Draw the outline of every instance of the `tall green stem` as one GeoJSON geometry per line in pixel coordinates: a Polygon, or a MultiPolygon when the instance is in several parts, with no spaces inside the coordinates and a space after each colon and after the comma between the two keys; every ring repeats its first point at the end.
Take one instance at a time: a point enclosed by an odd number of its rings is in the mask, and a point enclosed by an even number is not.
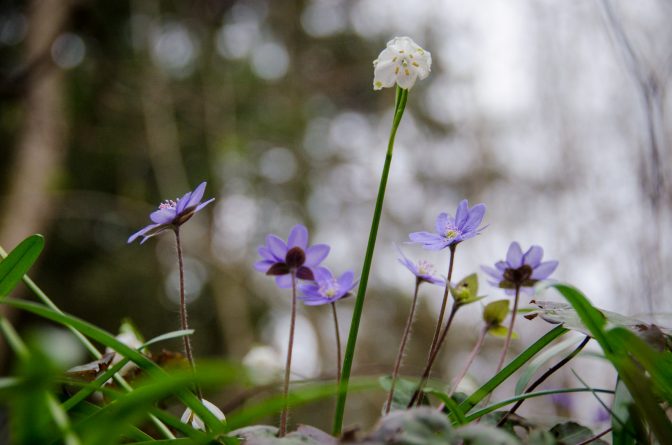
{"type": "Polygon", "coordinates": [[[407,102],[408,90],[397,87],[395,105],[395,111],[384,165],[381,177],[369,238],[356,299],[345,353],[333,428],[333,435],[340,435],[342,426],[349,381],[360,322],[368,281],[382,209],[387,181],[391,163],[395,137],[407,102]]]}

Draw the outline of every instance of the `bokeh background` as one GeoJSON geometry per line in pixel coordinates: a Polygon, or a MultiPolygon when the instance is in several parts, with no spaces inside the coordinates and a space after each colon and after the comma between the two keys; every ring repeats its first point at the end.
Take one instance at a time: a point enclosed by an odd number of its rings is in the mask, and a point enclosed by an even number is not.
{"type": "MultiPolygon", "coordinates": [[[[355,375],[381,375],[390,371],[410,302],[414,279],[396,260],[395,242],[413,259],[427,258],[444,272],[448,253],[431,253],[404,243],[410,231],[430,230],[439,211],[453,212],[462,198],[488,205],[484,234],[458,247],[455,276],[459,278],[503,258],[511,240],[544,246],[547,258],[561,260],[555,278],[576,284],[600,307],[670,326],[670,279],[670,81],[672,70],[672,3],[662,0],[543,0],[459,2],[446,0],[162,1],[7,0],[0,6],[0,243],[7,251],[31,233],[44,233],[48,245],[32,277],[65,310],[114,332],[124,317],[131,317],[147,338],[177,328],[177,276],[173,239],[168,233],[141,245],[126,245],[127,236],[148,222],[148,215],[163,199],[176,198],[205,179],[215,203],[184,226],[187,284],[196,353],[200,357],[224,357],[268,370],[283,364],[291,295],[251,267],[267,233],[285,237],[295,223],[308,225],[312,240],[333,246],[327,263],[336,273],[361,267],[392,115],[394,90],[372,91],[372,61],[394,35],[408,35],[433,54],[432,75],[412,88],[399,132],[355,362],[355,375]]],[[[297,379],[334,376],[333,328],[328,308],[300,308],[294,369],[297,379]]],[[[480,307],[473,305],[460,314],[435,375],[446,381],[459,370],[477,336],[480,307]]],[[[422,369],[442,291],[426,285],[403,373],[415,375],[422,369]]],[[[577,417],[591,426],[600,421],[596,400],[578,397],[527,404],[520,414],[577,417]]],[[[383,391],[350,397],[346,422],[368,427],[379,413],[383,391]]],[[[492,375],[502,341],[490,338],[470,377],[475,385],[492,375]]],[[[576,372],[595,386],[613,386],[613,377],[597,358],[576,361],[576,372]]],[[[333,400],[294,413],[294,420],[329,429],[333,400]]],[[[21,332],[39,331],[62,346],[70,340],[22,313],[10,313],[21,332]]],[[[520,319],[518,351],[549,327],[544,322],[520,319]]],[[[347,337],[352,299],[339,304],[343,338],[347,337]]],[[[579,384],[569,371],[550,380],[547,387],[579,384]]],[[[240,387],[211,396],[222,407],[240,394],[240,387]]],[[[482,283],[482,292],[499,299],[503,293],[482,283]]],[[[10,370],[13,359],[2,346],[3,367],[10,370]]]]}

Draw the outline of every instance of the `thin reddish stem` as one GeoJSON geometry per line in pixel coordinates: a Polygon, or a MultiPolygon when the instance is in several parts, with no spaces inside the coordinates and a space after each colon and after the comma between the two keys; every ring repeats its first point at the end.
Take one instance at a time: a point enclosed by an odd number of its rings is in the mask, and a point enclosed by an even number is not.
{"type": "Polygon", "coordinates": [[[448,396],[452,396],[456,390],[459,384],[465,376],[473,363],[481,348],[483,344],[488,330],[488,326],[486,324],[481,330],[477,341],[469,356],[465,365],[459,375],[455,377],[451,383],[451,387],[448,396]]]}
{"type": "MultiPolygon", "coordinates": [[[[179,227],[175,226],[174,230],[176,241],[179,275],[180,303],[180,325],[182,330],[186,330],[189,329],[188,322],[187,307],[185,297],[185,288],[184,271],[183,256],[179,231],[179,227]]],[[[190,336],[186,335],[182,337],[185,354],[192,370],[195,374],[195,362],[192,351],[190,336]]],[[[196,392],[200,400],[204,399],[199,385],[195,384],[196,392]]]]}
{"type": "Polygon", "coordinates": [[[416,281],[413,299],[410,312],[408,316],[397,356],[395,362],[391,379],[391,384],[387,400],[385,412],[386,414],[390,412],[395,387],[404,353],[405,347],[410,333],[416,307],[419,287],[422,281],[416,277],[416,281]]]}
{"type": "Polygon", "coordinates": [[[278,437],[284,437],[286,433],[289,407],[288,406],[288,396],[290,380],[292,356],[294,339],[294,334],[296,319],[296,302],[297,298],[296,293],[296,272],[291,270],[292,290],[292,297],[291,310],[290,327],[288,347],[285,372],[283,392],[284,400],[284,404],[279,427],[278,437]]]}
{"type": "Polygon", "coordinates": [[[497,374],[502,368],[505,361],[510,344],[513,333],[513,330],[515,323],[519,301],[520,287],[521,286],[517,285],[515,290],[515,294],[514,303],[511,319],[506,338],[505,342],[498,364],[495,374],[497,374]]]}
{"type": "Polygon", "coordinates": [[[442,303],[439,314],[439,316],[428,355],[428,360],[432,356],[440,335],[443,322],[447,305],[448,298],[451,282],[455,252],[457,245],[453,244],[454,245],[449,246],[450,252],[449,266],[448,271],[447,280],[444,292],[442,303]]]}

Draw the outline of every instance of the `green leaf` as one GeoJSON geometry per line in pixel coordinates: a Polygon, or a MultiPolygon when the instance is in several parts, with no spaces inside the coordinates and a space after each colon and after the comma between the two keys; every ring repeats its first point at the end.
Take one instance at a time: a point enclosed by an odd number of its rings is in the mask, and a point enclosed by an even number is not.
{"type": "MultiPolygon", "coordinates": [[[[572,421],[555,425],[550,431],[556,438],[560,442],[564,445],[575,445],[580,443],[595,436],[594,434],[590,429],[572,421]]],[[[606,445],[606,442],[599,439],[592,442],[591,443],[599,445],[606,445]]]]}
{"type": "Polygon", "coordinates": [[[557,338],[569,331],[561,326],[557,326],[543,336],[514,359],[505,367],[471,395],[463,402],[459,406],[463,413],[467,413],[477,404],[509,377],[526,363],[540,351],[557,338]]]}
{"type": "Polygon", "coordinates": [[[365,443],[373,445],[438,445],[457,444],[459,439],[455,434],[455,431],[445,415],[430,407],[422,407],[402,411],[394,411],[380,420],[376,429],[366,438],[365,443]]]}
{"type": "Polygon", "coordinates": [[[431,388],[427,387],[422,390],[427,394],[433,395],[438,398],[445,406],[449,411],[454,419],[457,425],[463,425],[468,424],[466,420],[456,401],[451,397],[447,394],[441,391],[431,388]]]}
{"type": "Polygon", "coordinates": [[[557,441],[554,435],[547,431],[536,429],[531,431],[529,435],[527,440],[526,445],[557,445],[557,441]]]}
{"type": "MultiPolygon", "coordinates": [[[[397,379],[393,396],[391,410],[405,410],[417,388],[417,382],[401,378],[397,378],[397,379]]],[[[381,376],[379,379],[379,384],[385,391],[389,392],[391,385],[391,376],[381,376]]],[[[384,414],[386,406],[382,406],[383,413],[384,414]]]]}
{"type": "Polygon", "coordinates": [[[450,292],[456,302],[463,304],[467,304],[470,302],[476,301],[480,298],[477,297],[478,289],[478,276],[474,273],[464,278],[454,287],[450,287],[450,292]]]}
{"type": "Polygon", "coordinates": [[[32,235],[21,242],[15,249],[11,251],[7,257],[0,262],[0,300],[6,297],[12,291],[38,258],[44,246],[44,238],[40,235],[32,235]]]}
{"type": "MultiPolygon", "coordinates": [[[[38,304],[30,302],[8,299],[5,303],[20,309],[25,310],[52,321],[71,327],[94,340],[101,343],[133,361],[150,375],[159,378],[166,376],[167,372],[139,352],[119,341],[111,334],[89,323],[70,315],[59,312],[38,304]]],[[[187,391],[182,391],[176,395],[202,419],[207,426],[214,431],[222,431],[224,428],[222,424],[199,400],[195,395],[187,391]]]]}
{"type": "Polygon", "coordinates": [[[509,300],[501,299],[502,300],[497,300],[487,304],[484,308],[483,313],[483,318],[487,325],[497,326],[500,325],[506,318],[508,314],[509,310],[509,300]]]}
{"type": "MultiPolygon", "coordinates": [[[[496,337],[503,338],[507,337],[509,331],[507,327],[503,326],[499,325],[501,326],[493,326],[489,328],[487,332],[491,335],[496,337]]],[[[511,336],[512,339],[517,339],[518,337],[517,333],[513,332],[511,336]]]]}
{"type": "Polygon", "coordinates": [[[471,424],[458,429],[457,433],[463,440],[464,445],[520,445],[521,443],[517,438],[504,430],[491,425],[477,424],[471,424]]]}
{"type": "Polygon", "coordinates": [[[643,430],[643,428],[638,428],[638,424],[641,424],[641,420],[635,408],[633,399],[623,381],[619,380],[616,386],[616,389],[611,409],[612,413],[612,439],[613,445],[634,445],[638,440],[642,443],[646,443],[646,437],[639,437],[638,431],[643,430]]]}
{"type": "Polygon", "coordinates": [[[583,339],[572,338],[568,338],[546,350],[537,357],[523,370],[515,388],[515,394],[518,395],[523,393],[533,377],[539,369],[547,364],[550,360],[566,351],[575,347],[583,339]]]}

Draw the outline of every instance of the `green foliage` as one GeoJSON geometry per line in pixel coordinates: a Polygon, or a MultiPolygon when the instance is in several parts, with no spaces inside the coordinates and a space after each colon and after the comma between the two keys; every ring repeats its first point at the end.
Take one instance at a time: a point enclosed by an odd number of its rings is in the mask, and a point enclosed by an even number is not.
{"type": "Polygon", "coordinates": [[[24,240],[13,250],[9,254],[6,258],[0,261],[0,300],[7,296],[16,286],[38,258],[44,246],[44,238],[40,235],[32,235],[24,240]]]}
{"type": "Polygon", "coordinates": [[[456,304],[465,305],[478,301],[486,297],[482,296],[478,296],[478,276],[474,273],[464,278],[454,287],[450,287],[450,292],[454,299],[456,304]]]}

